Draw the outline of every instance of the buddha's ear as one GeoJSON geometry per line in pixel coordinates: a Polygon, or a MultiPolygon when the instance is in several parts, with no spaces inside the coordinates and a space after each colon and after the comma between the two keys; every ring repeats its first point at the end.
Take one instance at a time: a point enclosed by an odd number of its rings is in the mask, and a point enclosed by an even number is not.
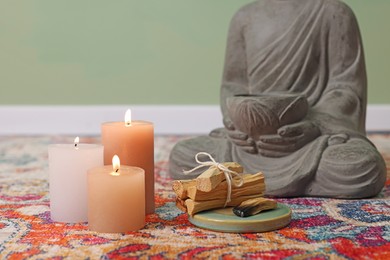
{"type": "Polygon", "coordinates": [[[279,117],[279,121],[281,126],[297,122],[301,120],[306,116],[308,109],[308,104],[306,98],[303,96],[299,96],[291,102],[280,114],[279,117]]]}

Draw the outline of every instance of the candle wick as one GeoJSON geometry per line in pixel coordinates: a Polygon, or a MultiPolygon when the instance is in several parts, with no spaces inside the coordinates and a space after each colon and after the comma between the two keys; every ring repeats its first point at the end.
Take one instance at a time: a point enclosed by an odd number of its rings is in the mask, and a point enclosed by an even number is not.
{"type": "Polygon", "coordinates": [[[74,146],[77,147],[77,143],[75,143],[74,146]]]}
{"type": "Polygon", "coordinates": [[[115,172],[118,172],[119,171],[119,167],[118,170],[117,168],[115,172]]]}

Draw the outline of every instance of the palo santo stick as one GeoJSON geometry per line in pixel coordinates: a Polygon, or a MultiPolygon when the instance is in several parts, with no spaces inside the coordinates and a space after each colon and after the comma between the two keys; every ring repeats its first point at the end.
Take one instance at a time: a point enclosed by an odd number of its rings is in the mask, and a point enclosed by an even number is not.
{"type": "Polygon", "coordinates": [[[185,201],[179,198],[176,199],[176,204],[177,208],[178,208],[184,212],[187,212],[187,208],[185,204],[185,201]]]}
{"type": "MultiPolygon", "coordinates": [[[[222,199],[203,201],[195,201],[191,199],[187,199],[185,202],[186,208],[187,206],[187,211],[189,215],[193,215],[196,213],[207,210],[217,208],[223,208],[225,204],[226,200],[227,199],[222,199]]],[[[261,193],[258,193],[260,194],[253,195],[249,195],[233,198],[232,199],[227,205],[228,206],[236,206],[240,204],[242,202],[246,200],[254,198],[261,197],[265,194],[261,193]]]]}
{"type": "Polygon", "coordinates": [[[196,181],[193,179],[191,180],[175,180],[172,185],[172,188],[176,194],[178,198],[183,199],[184,199],[188,198],[187,191],[189,186],[194,186],[196,185],[196,181]]]}
{"type": "MultiPolygon", "coordinates": [[[[197,189],[201,191],[208,192],[212,190],[225,179],[225,176],[222,170],[221,170],[216,167],[213,166],[211,167],[196,178],[196,185],[197,189]]],[[[221,164],[229,169],[229,170],[234,171],[238,173],[242,173],[243,171],[243,167],[239,164],[235,162],[226,162],[221,164]]]]}
{"type": "Polygon", "coordinates": [[[273,209],[277,207],[277,203],[276,201],[260,197],[260,198],[249,199],[249,200],[244,201],[233,209],[234,214],[240,217],[246,217],[255,215],[265,210],[273,209]]]}
{"type": "MultiPolygon", "coordinates": [[[[235,197],[263,193],[265,189],[264,179],[264,175],[261,173],[257,173],[255,174],[242,174],[243,179],[244,181],[242,187],[237,187],[232,184],[232,189],[231,198],[235,197]]],[[[187,192],[187,196],[191,199],[197,201],[201,201],[219,199],[226,199],[228,190],[228,185],[226,181],[224,181],[221,183],[212,190],[210,192],[206,192],[199,190],[194,186],[189,186],[187,192]]]]}

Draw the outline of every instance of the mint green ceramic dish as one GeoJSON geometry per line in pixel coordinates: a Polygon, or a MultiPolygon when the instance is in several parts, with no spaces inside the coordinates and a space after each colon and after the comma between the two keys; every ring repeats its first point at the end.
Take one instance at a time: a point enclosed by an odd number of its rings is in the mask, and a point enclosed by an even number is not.
{"type": "Polygon", "coordinates": [[[277,208],[275,209],[262,212],[256,215],[244,218],[239,217],[234,214],[231,207],[227,208],[211,210],[198,213],[193,216],[189,216],[189,221],[196,226],[202,228],[221,232],[240,233],[244,233],[265,232],[279,229],[288,225],[291,220],[291,209],[286,206],[286,205],[278,203],[277,208]]]}

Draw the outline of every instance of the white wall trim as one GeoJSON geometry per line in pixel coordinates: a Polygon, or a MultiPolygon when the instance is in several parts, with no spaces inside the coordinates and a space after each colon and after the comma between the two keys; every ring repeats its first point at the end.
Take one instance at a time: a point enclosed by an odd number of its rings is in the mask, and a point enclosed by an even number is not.
{"type": "MultiPolygon", "coordinates": [[[[0,135],[42,135],[46,134],[51,135],[100,135],[100,123],[110,121],[122,121],[125,112],[128,108],[132,109],[132,115],[134,120],[139,119],[154,122],[156,134],[205,134],[215,128],[222,126],[222,117],[218,105],[145,105],[133,106],[119,105],[117,106],[105,105],[92,106],[0,106],[0,135]]],[[[374,132],[390,131],[390,105],[369,105],[367,111],[367,131],[374,132]]]]}
{"type": "Polygon", "coordinates": [[[367,107],[366,126],[366,130],[370,132],[390,132],[390,105],[388,104],[383,104],[381,105],[368,105],[367,107]]]}

